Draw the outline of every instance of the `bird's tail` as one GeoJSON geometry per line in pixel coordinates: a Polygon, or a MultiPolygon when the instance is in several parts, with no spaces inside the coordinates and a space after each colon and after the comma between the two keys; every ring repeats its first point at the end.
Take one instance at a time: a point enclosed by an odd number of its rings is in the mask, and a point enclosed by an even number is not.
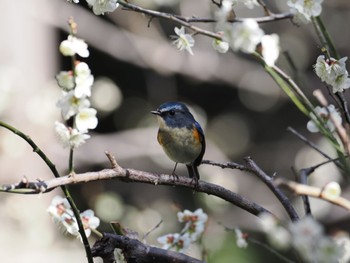
{"type": "Polygon", "coordinates": [[[200,177],[199,174],[198,169],[196,165],[186,165],[187,169],[188,169],[189,177],[193,179],[197,188],[198,185],[198,182],[200,177]]]}

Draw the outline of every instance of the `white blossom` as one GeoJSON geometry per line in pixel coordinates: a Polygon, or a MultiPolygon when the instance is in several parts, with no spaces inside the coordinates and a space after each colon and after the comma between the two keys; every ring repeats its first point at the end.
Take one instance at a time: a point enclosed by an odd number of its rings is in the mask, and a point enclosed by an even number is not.
{"type": "Polygon", "coordinates": [[[185,29],[183,26],[180,28],[175,27],[174,30],[177,36],[171,36],[176,39],[173,42],[173,43],[179,51],[185,50],[191,54],[192,56],[193,54],[192,49],[191,49],[194,45],[195,41],[191,35],[189,34],[185,34],[185,29]]]}
{"type": "Polygon", "coordinates": [[[190,237],[192,241],[196,241],[202,234],[204,232],[205,226],[206,223],[208,218],[207,214],[203,212],[204,211],[200,208],[193,212],[192,212],[188,210],[184,210],[183,212],[178,212],[177,217],[178,215],[178,221],[185,224],[184,228],[182,232],[188,232],[190,237]]]}
{"type": "Polygon", "coordinates": [[[157,239],[158,242],[163,245],[162,248],[165,249],[172,249],[172,248],[179,252],[183,252],[185,250],[189,247],[191,243],[191,239],[189,237],[188,233],[181,235],[177,233],[173,233],[175,234],[169,234],[162,236],[157,239]]]}
{"type": "Polygon", "coordinates": [[[338,246],[339,247],[343,250],[343,254],[342,255],[339,259],[339,263],[349,263],[350,261],[350,238],[349,233],[348,233],[344,231],[338,231],[334,237],[334,240],[338,246]]]}
{"type": "Polygon", "coordinates": [[[212,47],[215,48],[213,49],[220,53],[226,53],[228,51],[229,47],[229,43],[218,39],[213,39],[212,43],[212,47]]]}
{"type": "Polygon", "coordinates": [[[246,240],[246,237],[239,228],[235,228],[234,231],[235,231],[236,239],[236,243],[237,247],[242,248],[247,248],[248,244],[246,240]]]}
{"type": "Polygon", "coordinates": [[[324,234],[323,227],[315,220],[312,217],[308,216],[294,223],[290,224],[290,230],[292,234],[292,240],[293,246],[299,253],[302,258],[307,262],[321,262],[334,263],[339,262],[338,260],[344,252],[342,248],[338,246],[336,242],[325,235],[324,234]]]}
{"type": "Polygon", "coordinates": [[[266,232],[269,242],[272,246],[281,250],[284,250],[289,248],[292,240],[290,232],[284,227],[279,225],[277,225],[273,230],[273,231],[266,232]]]}
{"type": "Polygon", "coordinates": [[[63,124],[57,121],[55,123],[55,128],[56,134],[57,134],[60,141],[64,147],[76,148],[83,144],[86,140],[90,138],[90,135],[87,134],[83,132],[78,131],[77,129],[69,128],[68,128],[63,124]]]}
{"type": "Polygon", "coordinates": [[[257,0],[239,0],[244,3],[247,8],[252,9],[256,6],[259,6],[259,2],[258,4],[257,0]]]}
{"type": "Polygon", "coordinates": [[[112,12],[116,10],[114,9],[117,9],[119,5],[117,2],[117,0],[86,0],[90,7],[92,7],[92,9],[95,15],[102,15],[107,12],[112,12]]]}
{"type": "Polygon", "coordinates": [[[303,218],[296,222],[291,223],[289,228],[293,236],[293,243],[295,247],[311,246],[314,244],[315,240],[319,240],[323,235],[323,227],[315,220],[311,217],[309,216],[305,216],[307,217],[303,218]]]}
{"type": "Polygon", "coordinates": [[[84,77],[77,76],[76,79],[76,86],[74,90],[74,96],[77,98],[90,97],[91,95],[91,89],[94,81],[94,77],[92,75],[88,75],[90,76],[84,77]]]}
{"type": "Polygon", "coordinates": [[[263,213],[259,215],[261,225],[263,229],[263,230],[266,234],[270,244],[274,247],[280,249],[286,249],[290,247],[291,240],[291,236],[288,230],[284,227],[278,224],[276,218],[272,215],[268,213],[263,213]]]}
{"type": "Polygon", "coordinates": [[[72,56],[76,54],[77,54],[82,57],[88,57],[89,55],[88,46],[85,42],[85,41],[74,36],[70,35],[69,35],[67,39],[67,40],[62,41],[59,47],[60,52],[65,56],[72,56]]]}
{"type": "Polygon", "coordinates": [[[222,28],[226,22],[227,20],[227,19],[232,11],[233,6],[236,2],[237,1],[229,0],[224,0],[221,2],[221,6],[220,8],[215,14],[215,16],[218,22],[217,21],[217,26],[218,28],[222,28]]]}
{"type": "Polygon", "coordinates": [[[90,107],[90,102],[87,98],[81,97],[83,98],[77,98],[75,95],[75,90],[72,90],[64,94],[64,96],[57,102],[57,106],[61,109],[62,116],[64,120],[67,120],[80,112],[82,109],[90,107]]]}
{"type": "Polygon", "coordinates": [[[271,67],[272,66],[273,66],[278,58],[280,49],[279,44],[279,36],[276,34],[272,34],[270,35],[264,35],[261,40],[262,50],[262,55],[264,59],[266,64],[271,67]]]}
{"type": "Polygon", "coordinates": [[[89,128],[90,129],[95,129],[98,123],[98,120],[96,116],[97,112],[95,109],[91,108],[82,108],[75,117],[75,124],[78,131],[83,132],[87,132],[89,128]]]}
{"type": "Polygon", "coordinates": [[[246,19],[242,22],[234,23],[232,27],[230,43],[234,52],[239,50],[245,53],[253,53],[256,49],[257,44],[259,44],[264,34],[263,30],[261,29],[256,21],[252,19],[246,19]]]}
{"type": "MultiPolygon", "coordinates": [[[[330,104],[327,108],[319,106],[315,107],[314,111],[325,123],[325,124],[332,133],[335,129],[335,126],[332,120],[332,119],[337,123],[341,124],[342,123],[342,119],[340,114],[336,109],[334,105],[330,104]],[[331,120],[330,116],[331,114],[332,118],[331,120]]],[[[316,117],[312,112],[310,115],[311,119],[307,124],[307,128],[311,133],[319,132],[319,129],[314,121],[316,117]]]]}
{"type": "Polygon", "coordinates": [[[320,79],[325,82],[329,85],[331,85],[333,89],[333,93],[341,92],[350,87],[350,81],[346,67],[345,63],[348,57],[344,57],[338,60],[332,58],[326,59],[324,55],[320,55],[317,59],[316,63],[314,67],[315,72],[320,79]]]}
{"type": "Polygon", "coordinates": [[[65,230],[69,233],[75,236],[78,232],[78,226],[74,217],[74,214],[66,198],[64,198],[60,196],[55,196],[47,210],[47,211],[51,216],[56,224],[63,226],[65,230]]]}
{"type": "Polygon", "coordinates": [[[62,215],[67,213],[70,215],[73,213],[71,209],[71,207],[67,199],[60,196],[55,196],[52,200],[50,205],[47,210],[47,211],[53,218],[56,222],[62,220],[62,215]]]}
{"type": "Polygon", "coordinates": [[[297,22],[301,21],[299,22],[307,23],[311,21],[311,17],[315,17],[320,15],[322,11],[322,4],[323,0],[289,0],[287,3],[290,8],[291,11],[294,15],[293,21],[297,22]]]}
{"type": "Polygon", "coordinates": [[[60,71],[59,74],[56,75],[56,79],[59,86],[63,89],[67,91],[73,89],[75,85],[72,71],[60,71]]]}
{"type": "Polygon", "coordinates": [[[82,221],[86,236],[89,237],[91,233],[91,229],[96,229],[100,224],[100,219],[94,215],[94,211],[90,209],[89,209],[80,214],[81,219],[82,221]]]}
{"type": "Polygon", "coordinates": [[[273,231],[274,228],[278,225],[275,217],[269,213],[262,213],[260,214],[259,215],[260,221],[262,228],[265,232],[269,232],[273,231]]]}
{"type": "Polygon", "coordinates": [[[339,197],[341,194],[341,188],[339,184],[339,183],[333,181],[326,184],[323,189],[322,193],[325,193],[334,198],[339,197]]]}

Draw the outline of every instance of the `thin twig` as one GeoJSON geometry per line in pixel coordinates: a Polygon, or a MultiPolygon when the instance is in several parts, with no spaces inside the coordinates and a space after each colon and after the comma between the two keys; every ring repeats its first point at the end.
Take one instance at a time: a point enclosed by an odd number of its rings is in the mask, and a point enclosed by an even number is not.
{"type": "Polygon", "coordinates": [[[350,201],[342,197],[336,197],[333,195],[329,194],[322,189],[320,188],[301,184],[281,178],[280,178],[275,181],[276,186],[277,185],[284,186],[293,191],[293,193],[297,194],[298,195],[306,195],[324,200],[341,207],[347,210],[350,210],[350,201]]]}
{"type": "Polygon", "coordinates": [[[265,183],[270,190],[271,190],[281,203],[285,209],[292,221],[296,221],[300,219],[297,213],[293,207],[290,200],[287,197],[274,183],[272,178],[265,173],[250,157],[247,157],[243,159],[246,161],[247,165],[256,176],[265,183]]]}
{"type": "MultiPolygon", "coordinates": [[[[319,149],[317,145],[312,142],[305,137],[294,129],[295,128],[289,127],[288,126],[287,131],[289,131],[295,135],[302,141],[316,151],[323,156],[329,160],[333,160],[332,157],[331,157],[325,153],[320,149],[319,149]]],[[[339,164],[335,163],[339,168],[339,164]]]]}
{"type": "Polygon", "coordinates": [[[159,228],[159,227],[163,222],[162,218],[157,224],[144,234],[143,238],[142,238],[144,242],[145,243],[146,243],[145,241],[149,234],[151,233],[158,228],[159,228]]]}
{"type": "Polygon", "coordinates": [[[265,249],[273,254],[285,262],[290,263],[294,263],[295,261],[290,260],[274,249],[266,244],[267,243],[260,242],[260,241],[249,236],[248,235],[247,241],[248,241],[265,249]]]}
{"type": "MultiPolygon", "coordinates": [[[[0,121],[0,126],[3,127],[12,132],[27,142],[32,148],[33,152],[37,153],[49,168],[54,176],[57,181],[61,178],[54,164],[32,139],[27,135],[12,126],[0,121]]],[[[91,251],[80,216],[79,210],[75,204],[73,198],[72,198],[68,189],[65,185],[59,185],[67,199],[72,209],[78,225],[79,232],[82,238],[87,258],[89,263],[93,263],[92,254],[91,256],[91,251]]],[[[19,184],[19,188],[8,191],[7,192],[13,191],[14,193],[25,194],[32,193],[25,190],[34,188],[37,193],[46,192],[43,191],[46,186],[44,181],[40,181],[38,182],[27,182],[26,187],[21,187],[21,183],[19,184]],[[24,192],[19,191],[22,189],[24,192]]]]}
{"type": "MultiPolygon", "coordinates": [[[[118,1],[119,4],[124,7],[124,9],[128,11],[132,11],[145,14],[152,17],[156,17],[173,21],[190,29],[197,34],[201,34],[215,39],[222,40],[222,35],[194,26],[190,23],[214,23],[218,21],[215,19],[188,17],[166,13],[148,9],[123,1],[118,1]]],[[[259,23],[263,23],[285,19],[290,19],[293,15],[290,13],[285,13],[281,14],[272,14],[268,16],[258,18],[254,18],[255,21],[259,23]]],[[[236,22],[242,22],[247,18],[236,18],[226,21],[231,23],[236,22]]]]}
{"type": "Polygon", "coordinates": [[[223,169],[237,169],[243,171],[250,171],[250,169],[244,165],[239,164],[237,163],[231,162],[221,163],[209,160],[202,160],[201,164],[207,164],[209,165],[221,167],[223,169]]]}

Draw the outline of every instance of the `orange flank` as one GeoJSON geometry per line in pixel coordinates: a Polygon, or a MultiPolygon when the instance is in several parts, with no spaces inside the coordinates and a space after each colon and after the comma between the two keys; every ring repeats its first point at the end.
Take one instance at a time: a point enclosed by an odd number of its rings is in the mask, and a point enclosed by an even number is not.
{"type": "Polygon", "coordinates": [[[196,127],[194,127],[193,130],[193,136],[195,140],[197,143],[198,144],[200,144],[202,140],[201,136],[196,127]]]}

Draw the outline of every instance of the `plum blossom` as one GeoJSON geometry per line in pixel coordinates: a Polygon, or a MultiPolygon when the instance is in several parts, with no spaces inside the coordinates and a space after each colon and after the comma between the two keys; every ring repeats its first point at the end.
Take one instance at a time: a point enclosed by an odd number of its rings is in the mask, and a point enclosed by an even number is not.
{"type": "MultiPolygon", "coordinates": [[[[315,107],[314,111],[325,123],[325,124],[332,133],[335,129],[335,126],[333,122],[334,121],[340,124],[342,123],[342,119],[340,114],[336,109],[334,105],[330,104],[327,108],[319,106],[315,107]],[[332,118],[331,120],[330,116],[331,114],[332,118]]],[[[310,132],[314,133],[319,132],[319,129],[316,124],[314,120],[316,117],[313,112],[310,115],[311,119],[307,124],[307,128],[310,132]]]]}
{"type": "Polygon", "coordinates": [[[108,12],[112,12],[116,10],[118,8],[119,4],[118,2],[117,4],[117,0],[86,0],[86,1],[91,8],[92,6],[93,13],[96,15],[103,15],[108,12]]]}
{"type": "Polygon", "coordinates": [[[323,0],[290,0],[286,3],[290,8],[291,12],[295,15],[294,16],[293,20],[298,23],[299,21],[306,24],[310,22],[312,17],[315,17],[320,15],[322,11],[322,4],[323,0]]]}
{"type": "Polygon", "coordinates": [[[193,55],[192,49],[191,49],[194,45],[195,41],[191,35],[185,33],[185,29],[183,26],[180,28],[175,27],[175,29],[174,30],[177,36],[171,36],[176,39],[173,42],[173,43],[179,51],[185,50],[192,55],[193,55]]]}
{"type": "Polygon", "coordinates": [[[256,21],[252,19],[246,19],[242,22],[234,23],[232,27],[230,43],[233,50],[236,51],[240,50],[245,53],[253,53],[256,49],[257,46],[261,41],[264,34],[263,30],[261,29],[256,21]]]}

